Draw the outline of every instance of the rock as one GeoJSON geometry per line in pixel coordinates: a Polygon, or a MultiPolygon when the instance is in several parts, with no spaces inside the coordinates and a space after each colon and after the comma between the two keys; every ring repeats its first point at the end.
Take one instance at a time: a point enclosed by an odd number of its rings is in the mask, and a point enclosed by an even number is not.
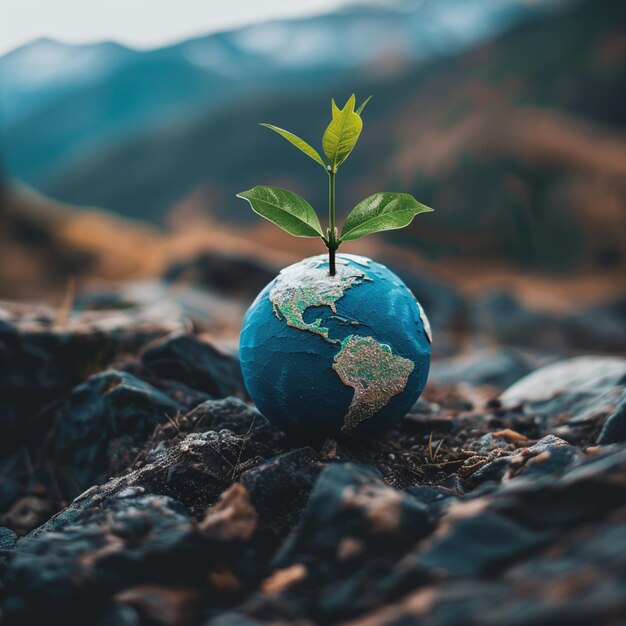
{"type": "MultiPolygon", "coordinates": [[[[182,316],[189,321],[186,327],[178,332],[189,332],[192,326],[194,330],[218,334],[225,333],[230,335],[238,329],[244,312],[244,305],[228,296],[191,285],[173,285],[158,279],[142,279],[128,281],[116,286],[114,294],[104,292],[98,295],[100,300],[111,301],[114,306],[126,305],[126,307],[151,307],[166,302],[180,311],[182,316]]],[[[82,300],[86,306],[98,306],[98,302],[92,299],[86,301],[82,300]]]]}
{"type": "MultiPolygon", "coordinates": [[[[500,456],[484,464],[470,475],[469,479],[475,487],[490,482],[499,482],[520,474],[542,475],[547,474],[562,475],[570,465],[584,457],[581,451],[573,446],[569,446],[567,442],[553,435],[548,435],[530,446],[524,448],[522,440],[515,440],[520,447],[512,450],[510,445],[507,450],[496,448],[497,452],[500,456]]],[[[482,439],[491,435],[486,435],[482,439]]]]}
{"type": "Polygon", "coordinates": [[[553,435],[547,435],[528,448],[528,452],[537,454],[553,448],[555,446],[564,446],[568,443],[562,439],[553,435]]]}
{"type": "Polygon", "coordinates": [[[200,429],[221,430],[226,428],[241,436],[248,434],[250,439],[257,445],[268,446],[268,455],[272,455],[271,450],[281,450],[286,444],[285,435],[264,418],[255,408],[234,397],[230,397],[219,400],[208,401],[196,407],[188,416],[193,425],[194,431],[200,429]]]}
{"type": "Polygon", "coordinates": [[[615,406],[614,410],[607,416],[601,431],[597,439],[598,444],[603,445],[626,442],[626,387],[621,392],[615,406]]]}
{"type": "Polygon", "coordinates": [[[251,504],[248,492],[242,484],[235,484],[222,494],[217,503],[208,509],[205,516],[199,525],[200,532],[216,541],[228,542],[238,540],[247,541],[256,531],[258,519],[258,513],[251,504]]]}
{"type": "Polygon", "coordinates": [[[536,370],[507,389],[499,398],[504,408],[511,408],[522,406],[525,413],[539,416],[545,429],[552,429],[561,424],[567,423],[570,428],[580,428],[598,421],[602,421],[614,410],[626,381],[626,359],[618,357],[578,357],[564,361],[560,361],[536,370]]]}
{"type": "Polygon", "coordinates": [[[238,361],[233,357],[222,352],[209,343],[191,335],[181,335],[173,338],[167,338],[155,344],[151,344],[142,355],[142,365],[152,375],[164,379],[175,380],[219,398],[232,395],[247,398],[238,361]]]}
{"type": "Polygon", "coordinates": [[[504,456],[495,459],[484,464],[470,475],[470,480],[475,487],[486,483],[493,482],[498,483],[502,481],[510,472],[515,463],[521,465],[521,458],[513,459],[509,456],[504,456]]]}
{"type": "Polygon", "coordinates": [[[225,490],[238,479],[242,471],[261,460],[256,453],[257,447],[254,443],[247,444],[245,438],[237,436],[225,429],[218,432],[212,431],[192,433],[173,441],[162,441],[144,457],[139,468],[127,474],[90,488],[79,496],[68,506],[31,534],[37,535],[43,532],[61,529],[80,520],[94,507],[99,507],[106,498],[120,494],[138,494],[149,493],[169,496],[184,504],[191,514],[203,516],[207,506],[214,504],[225,490]]]}
{"type": "Polygon", "coordinates": [[[182,506],[165,497],[148,495],[128,498],[121,494],[104,504],[103,508],[89,513],[77,524],[65,527],[61,532],[45,532],[23,539],[13,551],[5,577],[4,608],[7,619],[22,623],[43,623],[52,615],[61,611],[66,622],[93,623],[108,605],[110,593],[141,580],[181,581],[186,562],[193,553],[191,539],[194,527],[182,506]]]}
{"type": "Polygon", "coordinates": [[[179,415],[174,422],[168,421],[157,426],[152,438],[146,445],[144,450],[136,460],[140,463],[153,456],[153,452],[159,449],[159,443],[181,438],[188,434],[204,432],[211,430],[216,432],[227,430],[242,439],[242,446],[248,450],[253,450],[254,455],[266,458],[280,454],[289,444],[284,434],[268,422],[257,410],[233,396],[218,400],[207,400],[185,415],[179,415]]]}
{"type": "Polygon", "coordinates": [[[561,321],[561,327],[566,337],[568,344],[582,350],[596,352],[612,352],[617,353],[626,351],[626,297],[612,301],[608,301],[592,307],[573,312],[561,321]]]}
{"type": "Polygon", "coordinates": [[[561,314],[529,309],[507,291],[496,291],[479,298],[474,304],[472,315],[476,330],[489,336],[506,345],[515,345],[527,348],[531,346],[542,350],[549,346],[554,350],[562,351],[576,349],[581,351],[622,353],[626,348],[626,328],[624,323],[625,299],[619,299],[569,313],[561,314]]]}
{"type": "Polygon", "coordinates": [[[429,382],[442,386],[468,383],[475,386],[490,385],[503,389],[508,387],[535,369],[541,364],[546,361],[547,357],[533,356],[519,349],[508,348],[493,352],[479,351],[458,357],[433,361],[429,375],[429,382]]]}
{"type": "Polygon", "coordinates": [[[427,507],[431,516],[437,517],[444,506],[448,504],[450,499],[457,499],[461,492],[444,487],[436,486],[415,485],[407,488],[406,491],[416,498],[420,502],[427,507]]]}
{"type": "Polygon", "coordinates": [[[12,472],[15,462],[15,458],[10,458],[4,461],[0,461],[0,511],[7,511],[13,503],[18,500],[22,493],[22,489],[18,480],[12,476],[12,472]]]}
{"type": "Polygon", "coordinates": [[[53,511],[51,502],[35,496],[25,496],[15,502],[4,515],[0,516],[0,523],[8,526],[12,529],[19,535],[24,535],[44,522],[48,519],[53,511]]]}
{"type": "Polygon", "coordinates": [[[565,345],[558,326],[547,313],[528,309],[509,293],[504,291],[495,291],[479,298],[474,303],[472,313],[473,323],[476,330],[494,339],[499,343],[506,345],[520,346],[526,348],[531,347],[543,349],[548,345],[556,349],[565,345]]]}
{"type": "Polygon", "coordinates": [[[263,626],[263,622],[257,620],[241,614],[233,612],[227,612],[229,613],[224,613],[206,622],[203,626],[263,626]]]}
{"type": "Polygon", "coordinates": [[[299,519],[322,466],[318,461],[318,454],[311,448],[300,448],[270,459],[243,473],[240,479],[250,494],[251,503],[259,513],[260,520],[264,527],[283,538],[293,527],[299,519]]]}
{"type": "Polygon", "coordinates": [[[163,277],[166,282],[175,283],[189,283],[250,301],[275,277],[280,268],[269,265],[257,259],[235,255],[225,255],[206,251],[192,258],[174,263],[167,269],[163,277]]]}
{"type": "Polygon", "coordinates": [[[97,624],[97,626],[141,626],[142,622],[141,617],[136,609],[128,605],[117,605],[106,613],[106,614],[97,624]]]}
{"type": "Polygon", "coordinates": [[[513,406],[525,403],[535,403],[549,400],[565,391],[586,392],[593,392],[599,389],[611,388],[626,384],[626,359],[618,357],[578,357],[571,359],[557,362],[546,366],[535,371],[507,389],[500,397],[504,406],[513,406]]]}
{"type": "Polygon", "coordinates": [[[80,489],[85,489],[94,484],[100,483],[117,470],[128,467],[158,423],[174,417],[183,409],[181,405],[143,381],[126,372],[110,370],[93,376],[73,390],[58,416],[58,427],[54,448],[54,457],[80,489]],[[123,463],[116,458],[121,453],[112,444],[124,437],[121,447],[127,453],[123,463]]]}
{"type": "Polygon", "coordinates": [[[30,435],[39,436],[41,425],[34,419],[41,410],[60,398],[90,374],[104,368],[121,354],[136,351],[144,345],[163,335],[184,330],[187,324],[178,311],[163,304],[156,307],[120,311],[76,314],[60,324],[61,315],[55,310],[5,303],[0,310],[0,424],[0,453],[13,449],[30,435]]]}
{"type": "Polygon", "coordinates": [[[585,459],[568,467],[566,473],[556,480],[550,476],[543,476],[540,481],[536,476],[520,478],[519,484],[511,481],[509,489],[504,486],[492,505],[494,509],[535,528],[565,528],[600,518],[609,511],[623,506],[623,488],[619,482],[626,478],[626,449],[617,450],[585,459]]]}
{"type": "Polygon", "coordinates": [[[432,572],[436,577],[474,577],[484,575],[494,575],[515,558],[546,544],[552,537],[550,533],[533,532],[511,520],[495,513],[484,513],[480,516],[459,519],[445,535],[435,538],[434,542],[416,555],[415,568],[432,572]]]}
{"type": "Polygon", "coordinates": [[[15,532],[8,528],[4,527],[0,527],[0,554],[4,551],[11,550],[15,546],[17,538],[15,532]]]}
{"type": "Polygon", "coordinates": [[[121,363],[120,370],[125,371],[147,382],[183,407],[184,413],[213,398],[211,395],[203,391],[192,388],[181,382],[168,379],[164,379],[149,375],[141,365],[129,363],[121,363]]]}
{"type": "Polygon", "coordinates": [[[133,607],[140,617],[158,626],[187,626],[196,618],[199,602],[199,593],[197,589],[188,587],[174,586],[168,587],[155,584],[146,584],[125,589],[114,596],[114,601],[122,607],[133,607]]]}
{"type": "Polygon", "coordinates": [[[381,556],[399,550],[405,550],[407,545],[415,543],[430,531],[430,521],[426,507],[410,494],[393,489],[384,483],[379,472],[370,467],[349,463],[337,465],[329,465],[320,475],[311,494],[301,522],[275,560],[275,566],[282,567],[298,562],[312,563],[316,567],[326,564],[339,563],[345,553],[341,545],[348,538],[357,539],[359,546],[358,551],[350,551],[349,557],[362,561],[366,554],[371,559],[376,554],[381,556]]]}
{"type": "Polygon", "coordinates": [[[563,475],[569,468],[584,459],[584,455],[578,447],[567,445],[558,445],[556,446],[551,446],[536,456],[530,458],[518,472],[518,475],[541,476],[549,475],[556,477],[563,475]]]}

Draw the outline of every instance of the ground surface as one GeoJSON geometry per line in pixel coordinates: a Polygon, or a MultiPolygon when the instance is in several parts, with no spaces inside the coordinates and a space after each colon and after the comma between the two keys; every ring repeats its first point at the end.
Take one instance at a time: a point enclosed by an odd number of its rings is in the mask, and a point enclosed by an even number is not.
{"type": "Polygon", "coordinates": [[[165,625],[256,626],[260,624],[467,625],[622,624],[626,617],[626,364],[620,356],[561,359],[507,349],[477,352],[435,363],[427,390],[406,418],[378,438],[331,437],[314,447],[288,437],[269,424],[248,402],[236,362],[195,333],[185,320],[165,309],[87,314],[67,322],[28,307],[2,309],[0,319],[0,595],[4,624],[56,623],[107,626],[165,625]]]}

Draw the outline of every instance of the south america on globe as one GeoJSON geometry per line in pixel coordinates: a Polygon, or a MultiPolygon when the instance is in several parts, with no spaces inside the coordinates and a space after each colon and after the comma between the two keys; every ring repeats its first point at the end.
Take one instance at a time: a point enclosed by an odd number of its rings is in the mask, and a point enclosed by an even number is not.
{"type": "Polygon", "coordinates": [[[339,432],[371,433],[382,429],[405,415],[417,400],[427,381],[431,351],[431,333],[429,323],[419,303],[400,278],[384,266],[365,257],[348,254],[336,254],[336,274],[330,275],[327,255],[314,256],[287,267],[261,291],[245,315],[240,338],[239,356],[245,383],[250,395],[263,415],[285,432],[317,437],[339,432]]]}

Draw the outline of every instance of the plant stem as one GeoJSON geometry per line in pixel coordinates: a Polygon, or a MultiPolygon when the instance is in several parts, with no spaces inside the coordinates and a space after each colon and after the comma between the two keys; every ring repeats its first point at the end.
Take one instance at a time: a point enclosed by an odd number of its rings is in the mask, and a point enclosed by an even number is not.
{"type": "Polygon", "coordinates": [[[331,168],[328,172],[329,176],[329,233],[328,240],[329,262],[329,273],[332,277],[336,274],[335,253],[338,246],[336,238],[335,213],[335,179],[336,173],[331,168]]]}
{"type": "Polygon", "coordinates": [[[329,248],[329,272],[330,276],[335,276],[336,272],[335,259],[335,249],[333,248],[329,248]]]}

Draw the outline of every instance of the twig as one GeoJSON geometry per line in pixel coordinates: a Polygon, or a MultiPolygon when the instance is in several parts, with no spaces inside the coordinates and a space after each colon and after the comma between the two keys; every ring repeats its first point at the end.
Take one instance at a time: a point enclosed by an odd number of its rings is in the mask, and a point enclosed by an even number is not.
{"type": "Polygon", "coordinates": [[[252,420],[248,429],[243,438],[241,447],[235,464],[232,471],[231,480],[233,480],[235,475],[236,470],[239,465],[247,439],[253,427],[255,422],[256,416],[253,416],[252,420]]]}
{"type": "Polygon", "coordinates": [[[66,326],[69,320],[72,311],[75,298],[76,286],[76,279],[72,277],[68,281],[64,297],[55,319],[54,324],[54,328],[60,328],[66,326]]]}

